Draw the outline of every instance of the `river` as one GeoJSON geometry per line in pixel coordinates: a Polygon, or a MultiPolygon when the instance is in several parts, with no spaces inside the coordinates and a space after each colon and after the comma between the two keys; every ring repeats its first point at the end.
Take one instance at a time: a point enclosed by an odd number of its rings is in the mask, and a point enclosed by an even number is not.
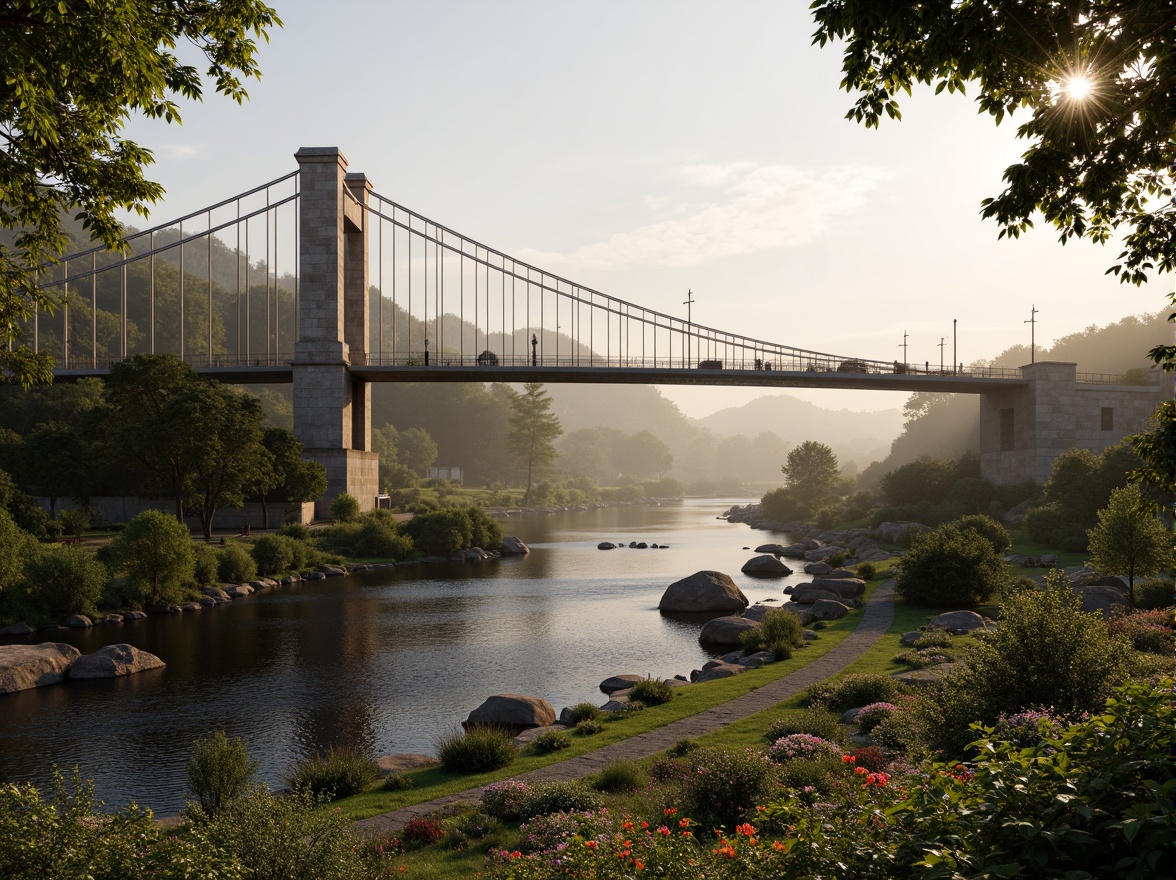
{"type": "Polygon", "coordinates": [[[504,532],[519,535],[533,550],[527,557],[437,566],[403,566],[280,588],[196,613],[53,634],[85,652],[123,641],[162,657],[167,668],[120,679],[71,682],[0,696],[0,780],[47,782],[53,769],[78,767],[109,807],[136,802],[166,816],[183,808],[186,764],[193,742],[219,728],[242,738],[272,788],[300,758],[333,744],[359,745],[376,755],[403,752],[433,753],[437,733],[456,726],[490,694],[512,692],[544,697],[558,710],[582,700],[604,701],[597,684],[611,674],[632,673],[661,677],[688,673],[712,656],[696,640],[701,623],[667,620],[655,610],[666,585],[701,569],[730,573],[750,600],[783,599],[781,588],[802,575],[778,581],[750,579],[738,571],[756,544],[781,538],[715,519],[738,499],[691,499],[678,503],[525,516],[504,521],[504,532]],[[668,549],[595,549],[601,540],[668,544],[668,549]]]}

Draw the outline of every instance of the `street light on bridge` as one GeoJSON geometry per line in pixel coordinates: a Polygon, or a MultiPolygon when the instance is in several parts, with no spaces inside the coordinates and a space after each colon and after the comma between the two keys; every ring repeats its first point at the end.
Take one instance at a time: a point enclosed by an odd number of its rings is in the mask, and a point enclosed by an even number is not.
{"type": "Polygon", "coordinates": [[[429,342],[428,338],[424,338],[424,365],[429,367],[429,342]]]}

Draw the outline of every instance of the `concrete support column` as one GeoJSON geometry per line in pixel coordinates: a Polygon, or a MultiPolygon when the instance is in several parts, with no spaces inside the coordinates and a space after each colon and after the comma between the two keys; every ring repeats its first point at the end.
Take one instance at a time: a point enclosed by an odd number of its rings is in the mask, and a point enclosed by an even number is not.
{"type": "Polygon", "coordinates": [[[981,397],[981,416],[980,435],[982,476],[997,483],[1004,484],[1032,481],[1041,484],[1048,479],[1054,460],[1075,444],[1078,403],[1075,363],[1038,362],[1021,368],[1023,378],[1029,381],[1028,385],[1006,391],[985,393],[981,397]]]}
{"type": "Polygon", "coordinates": [[[300,313],[293,371],[294,433],[304,445],[307,457],[321,462],[327,470],[328,491],[316,504],[316,516],[325,517],[332,500],[344,491],[356,496],[362,509],[372,509],[378,489],[378,456],[370,451],[370,392],[366,383],[353,377],[348,368],[353,358],[367,359],[367,246],[365,210],[369,187],[361,175],[351,175],[357,182],[345,183],[347,161],[336,147],[300,149],[295,155],[300,167],[299,230],[300,313]]]}

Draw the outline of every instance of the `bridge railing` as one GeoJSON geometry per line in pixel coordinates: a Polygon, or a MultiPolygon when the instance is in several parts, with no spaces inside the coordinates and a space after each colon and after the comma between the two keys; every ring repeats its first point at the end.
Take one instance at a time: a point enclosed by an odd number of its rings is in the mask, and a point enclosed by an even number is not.
{"type": "Polygon", "coordinates": [[[1111,385],[1149,386],[1159,387],[1163,382],[1165,374],[1158,370],[1147,370],[1138,369],[1116,374],[1092,373],[1077,373],[1076,380],[1078,384],[1111,385]]]}
{"type": "MultiPolygon", "coordinates": [[[[280,352],[276,353],[258,353],[250,354],[238,353],[186,355],[182,360],[194,368],[199,369],[264,368],[287,367],[294,361],[294,352],[280,352]]],[[[104,372],[126,359],[118,357],[87,359],[84,364],[76,364],[59,369],[80,372],[98,371],[104,372]]]]}

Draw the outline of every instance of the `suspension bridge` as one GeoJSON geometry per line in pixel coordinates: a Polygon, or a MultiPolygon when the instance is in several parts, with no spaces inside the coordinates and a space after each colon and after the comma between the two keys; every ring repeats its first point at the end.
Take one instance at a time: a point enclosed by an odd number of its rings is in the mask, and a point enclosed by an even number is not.
{"type": "MultiPolygon", "coordinates": [[[[15,342],[53,355],[57,379],[103,376],[113,363],[141,353],[173,353],[207,376],[240,384],[293,383],[295,432],[310,455],[327,467],[329,487],[324,503],[346,490],[368,505],[377,493],[377,457],[371,450],[370,385],[376,382],[501,382],[691,384],[979,393],[982,403],[982,463],[996,480],[1035,478],[1057,452],[1055,434],[1080,434],[1083,388],[1123,411],[1117,436],[1158,405],[1160,383],[1125,391],[1120,377],[1077,374],[1074,365],[1034,365],[1016,370],[904,363],[816,351],[720,330],[611,296],[526,263],[442,225],[376,192],[363,174],[351,173],[339,148],[300,148],[297,170],[162,226],[128,234],[122,254],[94,248],[69,255],[45,272],[41,286],[60,306],[51,314],[34,313],[15,342]],[[1063,412],[1050,410],[1049,400],[1077,400],[1063,412]],[[1039,387],[1047,373],[1054,388],[1039,387]]],[[[1096,446],[1107,437],[1086,438],[1096,446]]]]}

